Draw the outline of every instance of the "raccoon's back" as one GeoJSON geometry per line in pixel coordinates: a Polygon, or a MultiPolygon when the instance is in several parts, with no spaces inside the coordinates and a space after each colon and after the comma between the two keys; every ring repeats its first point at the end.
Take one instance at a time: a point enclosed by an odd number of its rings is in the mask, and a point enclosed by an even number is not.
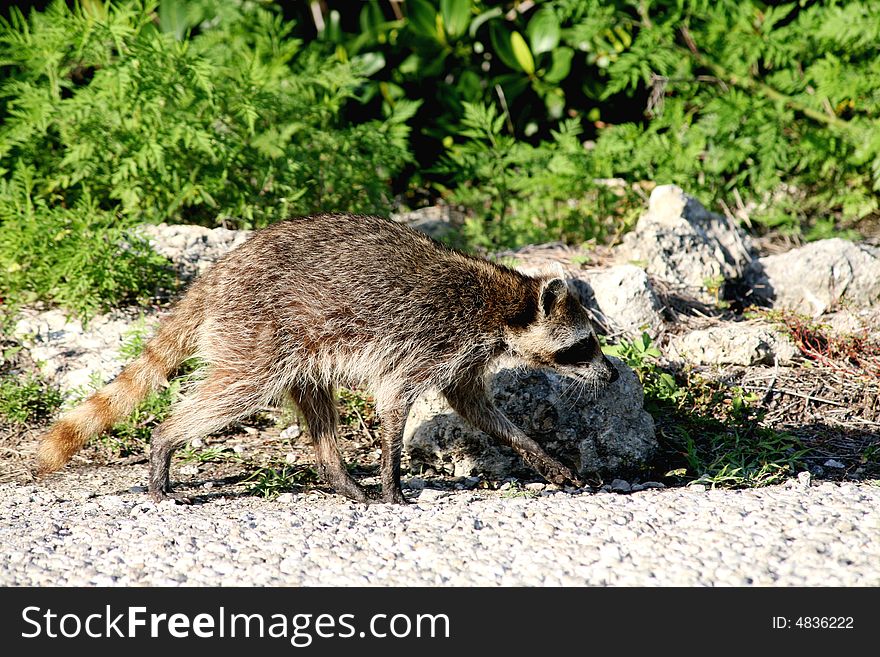
{"type": "Polygon", "coordinates": [[[399,317],[409,326],[428,313],[432,320],[465,316],[485,305],[486,279],[491,276],[491,265],[453,251],[406,227],[382,218],[341,214],[325,214],[283,221],[259,232],[222,263],[223,272],[218,303],[241,303],[242,299],[232,289],[244,284],[248,289],[246,305],[274,308],[286,315],[285,309],[295,310],[298,315],[331,318],[353,312],[354,321],[391,328],[399,317]]]}

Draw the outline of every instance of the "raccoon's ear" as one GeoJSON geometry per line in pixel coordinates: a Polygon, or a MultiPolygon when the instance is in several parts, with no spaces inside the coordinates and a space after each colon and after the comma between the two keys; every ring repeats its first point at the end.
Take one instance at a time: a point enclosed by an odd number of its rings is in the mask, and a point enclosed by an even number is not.
{"type": "Polygon", "coordinates": [[[567,285],[563,279],[559,278],[555,278],[545,282],[541,289],[540,300],[540,306],[544,316],[548,316],[552,314],[553,310],[565,299],[568,291],[567,285]]]}

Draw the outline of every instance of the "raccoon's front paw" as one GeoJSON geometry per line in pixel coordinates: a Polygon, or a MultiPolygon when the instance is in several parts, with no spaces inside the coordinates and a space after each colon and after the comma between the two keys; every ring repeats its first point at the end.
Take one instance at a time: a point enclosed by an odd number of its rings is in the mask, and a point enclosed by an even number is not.
{"type": "Polygon", "coordinates": [[[541,463],[537,469],[540,473],[548,482],[562,486],[571,486],[577,488],[582,488],[584,484],[570,469],[561,463],[547,456],[541,463]]]}

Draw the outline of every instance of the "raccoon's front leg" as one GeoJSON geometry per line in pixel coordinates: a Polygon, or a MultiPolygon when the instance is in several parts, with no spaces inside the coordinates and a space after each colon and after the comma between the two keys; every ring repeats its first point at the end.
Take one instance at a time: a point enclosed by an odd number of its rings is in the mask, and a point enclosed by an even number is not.
{"type": "Polygon", "coordinates": [[[480,376],[463,377],[459,382],[442,392],[454,410],[475,427],[502,443],[514,449],[523,459],[530,466],[550,482],[561,485],[568,484],[580,487],[584,484],[564,465],[545,452],[542,447],[513,424],[492,402],[488,397],[480,376]]]}

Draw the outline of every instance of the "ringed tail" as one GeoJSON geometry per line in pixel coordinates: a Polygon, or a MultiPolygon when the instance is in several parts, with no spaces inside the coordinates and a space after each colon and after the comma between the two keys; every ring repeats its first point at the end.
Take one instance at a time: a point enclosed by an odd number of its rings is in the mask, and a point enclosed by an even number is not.
{"type": "Polygon", "coordinates": [[[43,474],[55,471],[63,467],[88,440],[108,430],[119,421],[131,414],[148,394],[167,384],[167,377],[195,352],[195,331],[200,323],[199,314],[183,299],[180,305],[160,327],[158,334],[148,342],[140,356],[132,362],[112,381],[65,414],[42,437],[37,452],[37,472],[43,474]]]}

